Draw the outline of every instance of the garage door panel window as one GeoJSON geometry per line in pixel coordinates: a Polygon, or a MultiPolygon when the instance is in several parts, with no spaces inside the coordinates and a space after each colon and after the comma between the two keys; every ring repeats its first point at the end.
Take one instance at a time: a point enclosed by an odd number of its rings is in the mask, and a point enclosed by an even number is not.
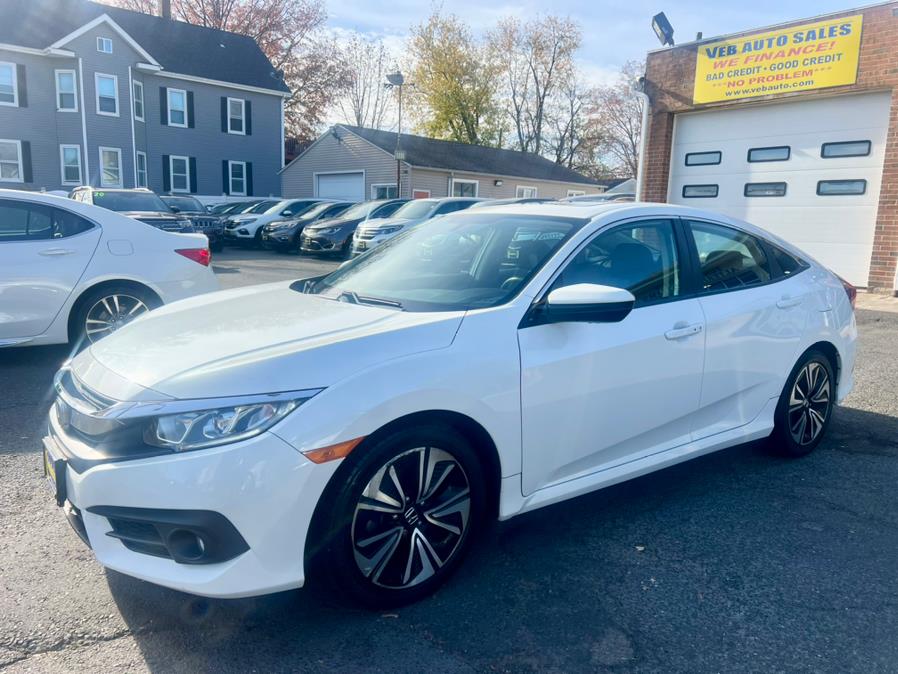
{"type": "Polygon", "coordinates": [[[744,197],[785,197],[787,190],[787,184],[784,182],[764,182],[762,183],[746,183],[744,187],[744,197]]]}
{"type": "Polygon", "coordinates": [[[869,156],[871,152],[872,144],[870,140],[860,140],[858,141],[845,141],[824,143],[821,147],[821,157],[826,159],[850,157],[869,156]]]}
{"type": "Polygon", "coordinates": [[[716,184],[703,184],[699,185],[684,185],[682,189],[682,194],[683,198],[714,198],[718,197],[719,191],[719,186],[716,184]]]}
{"type": "Polygon", "coordinates": [[[687,153],[685,156],[685,166],[719,165],[722,160],[722,151],[709,151],[707,152],[687,153]]]}
{"type": "Polygon", "coordinates": [[[675,299],[681,294],[680,267],[673,226],[669,220],[651,220],[627,224],[599,234],[580,251],[564,270],[552,287],[561,287],[582,283],[590,283],[628,289],[636,298],[636,307],[675,299]]]}
{"type": "Polygon", "coordinates": [[[689,223],[700,267],[701,287],[704,292],[718,292],[765,284],[772,280],[770,265],[761,242],[755,237],[735,229],[715,224],[693,221],[689,223]]]}
{"type": "Polygon", "coordinates": [[[770,147],[752,148],[748,150],[747,160],[751,163],[766,162],[771,162],[786,161],[790,159],[791,154],[791,150],[789,146],[777,146],[775,147],[770,147]]]}
{"type": "Polygon", "coordinates": [[[818,181],[817,186],[817,195],[822,196],[837,196],[860,195],[866,194],[867,181],[863,179],[847,180],[826,180],[818,181]]]}

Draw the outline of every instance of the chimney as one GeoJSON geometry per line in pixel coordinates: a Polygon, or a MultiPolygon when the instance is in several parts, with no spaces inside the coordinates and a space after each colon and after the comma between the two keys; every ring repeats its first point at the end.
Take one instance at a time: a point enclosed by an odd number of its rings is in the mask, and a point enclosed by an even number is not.
{"type": "Polygon", "coordinates": [[[171,0],[159,0],[159,12],[161,17],[165,19],[171,19],[171,0]]]}

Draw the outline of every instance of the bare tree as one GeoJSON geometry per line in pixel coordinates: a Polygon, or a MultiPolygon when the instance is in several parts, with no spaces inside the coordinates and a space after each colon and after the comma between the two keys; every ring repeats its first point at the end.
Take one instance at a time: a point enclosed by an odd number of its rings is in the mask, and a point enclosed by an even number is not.
{"type": "Polygon", "coordinates": [[[512,123],[517,136],[517,149],[537,153],[543,152],[548,109],[559,86],[573,77],[573,57],[580,45],[581,37],[579,26],[568,18],[547,16],[523,23],[514,17],[503,19],[489,37],[492,58],[500,64],[504,76],[505,94],[508,102],[505,110],[512,123]]]}
{"type": "Polygon", "coordinates": [[[343,49],[348,76],[348,84],[345,95],[340,100],[339,107],[345,119],[356,126],[370,128],[382,128],[391,102],[390,96],[384,85],[388,67],[389,55],[383,42],[378,40],[369,40],[359,35],[354,35],[343,49]]]}
{"type": "MultiPolygon", "coordinates": [[[[323,0],[172,0],[171,7],[173,18],[189,23],[242,34],[253,38],[272,63],[275,73],[281,73],[292,92],[285,104],[285,116],[288,133],[303,139],[315,136],[328,109],[344,90],[347,82],[345,67],[339,50],[323,29],[327,16],[323,0]]],[[[157,13],[157,3],[152,0],[106,0],[111,4],[146,13],[157,13]]]]}
{"type": "Polygon", "coordinates": [[[632,61],[627,63],[622,67],[620,81],[612,86],[599,87],[595,92],[595,101],[590,107],[588,114],[603,137],[604,150],[611,164],[618,172],[631,176],[636,176],[638,172],[639,152],[643,106],[641,98],[634,96],[631,87],[635,77],[644,71],[644,64],[632,61]]]}

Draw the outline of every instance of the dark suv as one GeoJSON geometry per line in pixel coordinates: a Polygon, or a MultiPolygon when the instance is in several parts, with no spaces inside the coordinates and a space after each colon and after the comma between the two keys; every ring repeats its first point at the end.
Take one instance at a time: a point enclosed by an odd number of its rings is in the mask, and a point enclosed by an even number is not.
{"type": "Polygon", "coordinates": [[[153,192],[145,188],[127,189],[111,189],[86,186],[73,189],[69,196],[73,200],[106,208],[166,231],[182,233],[192,233],[196,231],[190,219],[183,215],[173,213],[167,205],[153,192]]]}
{"type": "Polygon", "coordinates": [[[161,195],[161,200],[168,206],[172,213],[188,216],[196,230],[206,235],[209,241],[210,250],[217,253],[223,249],[224,226],[222,217],[210,214],[199,200],[192,196],[184,195],[161,195]]]}

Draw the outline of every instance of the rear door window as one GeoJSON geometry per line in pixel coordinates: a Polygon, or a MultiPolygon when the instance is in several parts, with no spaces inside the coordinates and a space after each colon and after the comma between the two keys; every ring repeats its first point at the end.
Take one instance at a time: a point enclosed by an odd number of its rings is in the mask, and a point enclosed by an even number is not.
{"type": "Polygon", "coordinates": [[[763,247],[759,239],[742,231],[721,225],[690,220],[689,225],[698,255],[701,287],[703,292],[715,292],[738,289],[767,283],[772,280],[771,268],[763,247]]]}

